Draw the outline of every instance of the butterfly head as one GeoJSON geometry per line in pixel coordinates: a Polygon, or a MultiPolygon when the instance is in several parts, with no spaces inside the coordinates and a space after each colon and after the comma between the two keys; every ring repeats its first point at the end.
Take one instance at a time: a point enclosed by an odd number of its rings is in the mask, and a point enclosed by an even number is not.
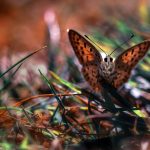
{"type": "Polygon", "coordinates": [[[108,56],[105,57],[104,60],[105,63],[109,63],[108,64],[113,62],[113,58],[108,55],[108,56]]]}
{"type": "Polygon", "coordinates": [[[113,59],[113,58],[108,55],[104,58],[104,59],[100,65],[100,69],[101,73],[103,76],[104,77],[106,78],[108,76],[109,77],[111,73],[113,73],[115,70],[115,65],[113,59]]]}
{"type": "Polygon", "coordinates": [[[103,65],[106,71],[107,70],[109,72],[111,72],[113,70],[114,66],[113,58],[109,55],[108,55],[104,58],[103,63],[103,65]]]}

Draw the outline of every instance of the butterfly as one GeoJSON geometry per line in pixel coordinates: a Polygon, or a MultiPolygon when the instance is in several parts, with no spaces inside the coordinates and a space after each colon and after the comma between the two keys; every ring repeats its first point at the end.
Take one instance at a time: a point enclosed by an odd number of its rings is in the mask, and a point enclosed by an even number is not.
{"type": "Polygon", "coordinates": [[[82,66],[82,72],[84,77],[91,87],[92,87],[94,91],[98,92],[102,90],[102,88],[101,84],[103,80],[107,81],[107,82],[113,86],[113,87],[118,88],[124,84],[129,78],[132,70],[136,65],[144,56],[147,52],[150,46],[150,40],[144,41],[126,50],[122,53],[114,60],[113,59],[110,55],[108,55],[103,59],[100,53],[90,41],[85,38],[87,37],[82,36],[77,32],[71,29],[68,32],[69,39],[75,53],[79,61],[82,66]]]}

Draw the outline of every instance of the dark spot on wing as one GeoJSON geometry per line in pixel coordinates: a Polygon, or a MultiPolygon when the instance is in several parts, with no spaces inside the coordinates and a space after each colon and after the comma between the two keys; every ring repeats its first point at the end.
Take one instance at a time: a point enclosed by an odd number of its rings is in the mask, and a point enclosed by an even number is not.
{"type": "Polygon", "coordinates": [[[130,60],[133,61],[135,59],[133,58],[130,60]]]}
{"type": "Polygon", "coordinates": [[[149,44],[146,42],[143,44],[146,46],[149,44]]]}
{"type": "Polygon", "coordinates": [[[82,63],[83,61],[84,63],[83,57],[80,57],[82,63]]]}
{"type": "Polygon", "coordinates": [[[84,47],[86,48],[86,43],[84,43],[84,47]]]}
{"type": "Polygon", "coordinates": [[[135,53],[134,52],[134,49],[132,49],[131,54],[135,53]]]}

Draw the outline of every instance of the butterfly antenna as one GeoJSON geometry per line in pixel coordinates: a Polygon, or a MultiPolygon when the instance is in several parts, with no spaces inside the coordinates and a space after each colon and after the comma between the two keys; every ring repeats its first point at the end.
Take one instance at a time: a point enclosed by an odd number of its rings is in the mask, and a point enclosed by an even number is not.
{"type": "Polygon", "coordinates": [[[130,37],[125,41],[118,47],[111,52],[112,53],[108,55],[110,56],[118,49],[123,45],[129,42],[134,36],[133,32],[130,37]]]}
{"type": "Polygon", "coordinates": [[[106,55],[107,57],[107,55],[103,49],[91,39],[86,35],[84,36],[93,43],[105,53],[106,55]]]}

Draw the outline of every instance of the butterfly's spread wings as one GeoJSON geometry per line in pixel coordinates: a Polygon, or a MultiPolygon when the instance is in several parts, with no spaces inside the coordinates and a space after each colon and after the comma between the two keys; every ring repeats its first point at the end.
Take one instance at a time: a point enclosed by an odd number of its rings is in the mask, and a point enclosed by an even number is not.
{"type": "Polygon", "coordinates": [[[148,41],[145,41],[141,43],[130,48],[121,54],[115,61],[115,70],[116,72],[114,76],[113,77],[113,83],[112,83],[114,87],[118,88],[119,87],[125,82],[127,81],[130,75],[131,71],[136,65],[144,56],[147,52],[150,46],[150,40],[146,40],[148,41]]]}
{"type": "Polygon", "coordinates": [[[91,86],[95,91],[99,91],[100,89],[100,85],[99,80],[100,76],[99,72],[98,65],[102,60],[102,58],[100,54],[97,50],[91,43],[78,33],[77,32],[73,30],[69,30],[69,32],[68,33],[71,44],[78,59],[82,66],[82,71],[85,78],[89,83],[91,86]]]}

